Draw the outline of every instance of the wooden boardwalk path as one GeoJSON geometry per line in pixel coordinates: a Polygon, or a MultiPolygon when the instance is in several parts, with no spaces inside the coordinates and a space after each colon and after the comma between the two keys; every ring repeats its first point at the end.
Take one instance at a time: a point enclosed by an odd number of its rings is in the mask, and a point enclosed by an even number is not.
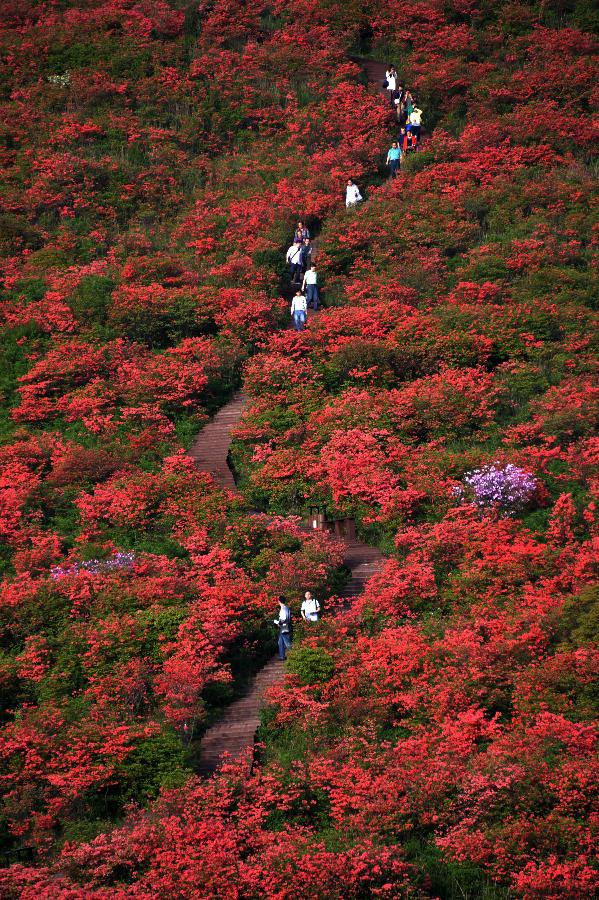
{"type": "Polygon", "coordinates": [[[239,391],[213,418],[198,434],[189,452],[199,470],[210,473],[220,486],[234,492],[239,492],[228,464],[228,454],[231,441],[231,428],[238,423],[247,404],[247,398],[239,391]]]}
{"type": "MultiPolygon", "coordinates": [[[[205,776],[213,773],[225,759],[234,760],[246,755],[250,764],[256,731],[260,723],[260,710],[264,706],[266,690],[283,679],[285,665],[275,655],[256,675],[247,693],[227,707],[221,719],[208,730],[201,741],[198,771],[205,776]]],[[[189,452],[199,470],[210,473],[219,485],[231,491],[238,492],[228,461],[232,428],[239,422],[247,404],[247,397],[239,391],[199,433],[189,452]]],[[[367,580],[381,567],[383,557],[379,550],[358,540],[346,542],[345,564],[351,572],[351,576],[341,595],[348,602],[361,593],[367,580]]],[[[385,74],[385,64],[365,59],[360,61],[370,82],[381,85],[385,74]]],[[[275,644],[275,636],[273,628],[273,647],[275,644]]]]}
{"type": "MultiPolygon", "coordinates": [[[[260,723],[260,712],[268,688],[283,679],[284,665],[275,655],[256,675],[247,693],[227,707],[222,718],[207,731],[201,742],[198,772],[207,775],[215,771],[224,758],[235,760],[247,753],[249,758],[254,742],[255,733],[260,723]]],[[[231,439],[231,430],[240,419],[247,404],[247,398],[240,392],[233,397],[199,433],[190,451],[190,455],[200,470],[210,473],[221,486],[233,491],[238,491],[227,461],[231,439]]],[[[379,568],[383,558],[379,550],[356,540],[346,543],[345,565],[351,570],[351,576],[341,596],[349,600],[362,592],[365,583],[379,568]]],[[[273,648],[275,644],[275,635],[273,630],[273,648]]]]}

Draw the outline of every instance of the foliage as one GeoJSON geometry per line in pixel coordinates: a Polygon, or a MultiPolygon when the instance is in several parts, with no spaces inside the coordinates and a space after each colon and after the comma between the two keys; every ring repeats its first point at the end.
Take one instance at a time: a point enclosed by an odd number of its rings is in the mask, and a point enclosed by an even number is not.
{"type": "Polygon", "coordinates": [[[596,16],[587,2],[467,0],[230,3],[99,0],[48,4],[7,0],[0,25],[2,132],[0,431],[0,709],[2,896],[20,898],[373,897],[572,898],[594,896],[599,886],[591,855],[596,831],[596,591],[597,479],[596,296],[592,211],[597,69],[596,16]],[[378,539],[391,554],[351,608],[323,621],[292,650],[285,682],[271,689],[261,762],[249,776],[241,763],[204,782],[193,773],[198,738],[272,647],[271,611],[280,592],[296,607],[306,585],[326,598],[339,586],[340,548],[322,534],[303,532],[294,515],[316,500],[378,539]],[[392,182],[381,177],[394,117],[377,85],[367,84],[354,52],[394,62],[424,112],[424,143],[392,182]],[[245,498],[222,491],[185,456],[183,446],[241,381],[250,400],[232,450],[245,498]],[[326,307],[300,335],[287,330],[283,253],[298,216],[319,236],[317,261],[326,307]],[[365,188],[368,202],[349,212],[341,204],[348,175],[365,188]]]}

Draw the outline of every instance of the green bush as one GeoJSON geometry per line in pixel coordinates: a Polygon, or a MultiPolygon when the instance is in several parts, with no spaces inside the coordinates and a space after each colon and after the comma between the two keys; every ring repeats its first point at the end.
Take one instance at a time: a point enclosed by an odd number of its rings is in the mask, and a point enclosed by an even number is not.
{"type": "Polygon", "coordinates": [[[11,410],[18,403],[17,387],[19,377],[26,373],[30,366],[28,355],[34,349],[42,349],[48,339],[43,335],[35,323],[27,323],[3,332],[0,346],[0,444],[9,440],[14,430],[14,423],[11,417],[11,410]]]}
{"type": "Polygon", "coordinates": [[[204,322],[199,321],[198,302],[189,294],[178,298],[163,309],[150,311],[142,305],[129,309],[111,317],[119,333],[125,335],[129,340],[144,344],[153,349],[163,349],[177,345],[184,339],[216,330],[206,316],[204,322]]]}
{"type": "Polygon", "coordinates": [[[74,315],[82,325],[104,326],[110,303],[111,295],[115,285],[114,281],[107,276],[89,275],[82,279],[70,300],[70,305],[74,315]]]}
{"type": "Polygon", "coordinates": [[[565,648],[576,648],[597,642],[599,638],[599,588],[591,584],[582,590],[579,595],[569,598],[564,603],[556,630],[556,637],[565,648]]]}
{"type": "Polygon", "coordinates": [[[331,656],[323,648],[309,647],[296,647],[290,651],[288,656],[287,671],[297,676],[303,685],[324,684],[331,679],[335,671],[335,665],[331,656]]]}
{"type": "Polygon", "coordinates": [[[154,798],[162,787],[172,788],[183,784],[192,773],[187,764],[187,753],[175,731],[165,730],[160,733],[152,736],[143,741],[125,758],[120,767],[120,791],[124,798],[154,798]]]}

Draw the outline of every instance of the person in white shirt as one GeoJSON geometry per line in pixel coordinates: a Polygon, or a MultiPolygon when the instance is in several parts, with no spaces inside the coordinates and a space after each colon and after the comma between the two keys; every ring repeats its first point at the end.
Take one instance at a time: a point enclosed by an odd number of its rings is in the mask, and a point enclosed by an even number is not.
{"type": "Polygon", "coordinates": [[[320,610],[320,605],[317,599],[313,596],[311,592],[307,591],[305,594],[305,598],[301,607],[301,615],[303,620],[307,622],[314,622],[318,621],[320,610]]]}
{"type": "Polygon", "coordinates": [[[302,259],[302,244],[297,242],[296,242],[288,248],[286,255],[286,260],[290,267],[291,279],[292,283],[299,283],[302,267],[301,263],[302,259]]]}
{"type": "Polygon", "coordinates": [[[409,116],[410,130],[415,137],[417,142],[420,142],[420,137],[422,118],[422,110],[415,106],[409,116]]]}
{"type": "Polygon", "coordinates": [[[274,620],[274,624],[278,626],[279,631],[278,640],[278,644],[279,658],[284,661],[286,657],[286,651],[291,648],[292,638],[292,628],[291,611],[287,605],[285,596],[279,597],[279,610],[278,617],[274,620]]]}
{"type": "Polygon", "coordinates": [[[298,290],[292,300],[291,307],[291,315],[294,322],[295,331],[302,331],[306,323],[307,315],[307,304],[306,297],[302,294],[301,290],[298,290]]]}
{"type": "Polygon", "coordinates": [[[387,90],[393,93],[396,89],[397,83],[397,72],[394,65],[389,65],[389,66],[385,74],[385,76],[387,83],[387,90]]]}
{"type": "Polygon", "coordinates": [[[304,275],[302,286],[302,290],[305,290],[306,296],[307,306],[312,306],[314,310],[318,310],[319,302],[318,276],[314,264],[312,264],[307,270],[304,275]]]}
{"type": "Polygon", "coordinates": [[[347,182],[346,191],[346,207],[348,208],[357,205],[363,198],[357,186],[350,177],[347,182]]]}

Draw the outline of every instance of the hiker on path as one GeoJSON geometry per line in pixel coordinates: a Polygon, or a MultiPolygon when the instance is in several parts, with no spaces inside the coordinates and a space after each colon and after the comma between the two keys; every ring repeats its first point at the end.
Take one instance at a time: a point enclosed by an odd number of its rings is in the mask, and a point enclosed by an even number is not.
{"type": "Polygon", "coordinates": [[[302,242],[306,239],[310,239],[310,233],[308,228],[303,225],[305,224],[301,221],[298,221],[295,232],[294,241],[297,242],[302,242]]]}
{"type": "Polygon", "coordinates": [[[418,106],[414,106],[409,116],[410,130],[415,137],[418,144],[420,140],[422,118],[423,112],[418,106]]]}
{"type": "Polygon", "coordinates": [[[292,283],[299,283],[301,274],[301,262],[302,244],[295,242],[287,249],[286,260],[290,267],[290,275],[292,283]]]}
{"type": "Polygon", "coordinates": [[[346,193],[346,209],[356,205],[363,200],[363,198],[358,187],[351,178],[347,180],[346,193]]]}
{"type": "Polygon", "coordinates": [[[298,290],[292,300],[291,307],[291,316],[293,319],[295,331],[301,332],[306,324],[307,316],[307,301],[301,290],[298,290]]]}
{"type": "Polygon", "coordinates": [[[301,607],[301,615],[303,620],[307,622],[317,622],[319,617],[320,609],[319,601],[314,597],[310,591],[306,591],[304,600],[301,607]]]}
{"type": "Polygon", "coordinates": [[[389,93],[389,95],[393,100],[393,93],[395,92],[397,85],[397,72],[394,65],[390,64],[387,69],[385,74],[386,88],[389,93]]]}
{"type": "Polygon", "coordinates": [[[398,144],[402,152],[402,156],[401,161],[403,163],[406,153],[408,149],[408,135],[405,127],[401,127],[398,139],[398,144]]]}
{"type": "Polygon", "coordinates": [[[418,140],[416,136],[411,129],[406,135],[407,141],[407,148],[406,148],[408,152],[412,151],[416,151],[418,148],[418,140]]]}
{"type": "Polygon", "coordinates": [[[397,89],[393,94],[393,103],[395,108],[396,116],[397,121],[400,123],[404,108],[403,103],[404,94],[403,89],[400,85],[397,89]]]}
{"type": "Polygon", "coordinates": [[[312,246],[309,238],[305,238],[302,245],[300,261],[301,267],[301,273],[304,274],[310,266],[312,261],[312,246]]]}
{"type": "Polygon", "coordinates": [[[397,141],[393,141],[391,146],[387,154],[386,162],[389,167],[391,177],[394,178],[397,174],[401,162],[402,150],[399,146],[397,141]]]}
{"type": "Polygon", "coordinates": [[[291,648],[292,638],[292,622],[291,611],[287,604],[285,596],[279,596],[279,609],[278,618],[274,619],[274,624],[278,626],[279,631],[278,638],[278,646],[279,658],[284,661],[286,658],[286,652],[291,648]]]}
{"type": "Polygon", "coordinates": [[[318,276],[314,264],[311,264],[305,273],[302,285],[302,291],[305,290],[305,294],[308,307],[312,306],[314,310],[318,310],[319,304],[319,297],[318,276]]]}

